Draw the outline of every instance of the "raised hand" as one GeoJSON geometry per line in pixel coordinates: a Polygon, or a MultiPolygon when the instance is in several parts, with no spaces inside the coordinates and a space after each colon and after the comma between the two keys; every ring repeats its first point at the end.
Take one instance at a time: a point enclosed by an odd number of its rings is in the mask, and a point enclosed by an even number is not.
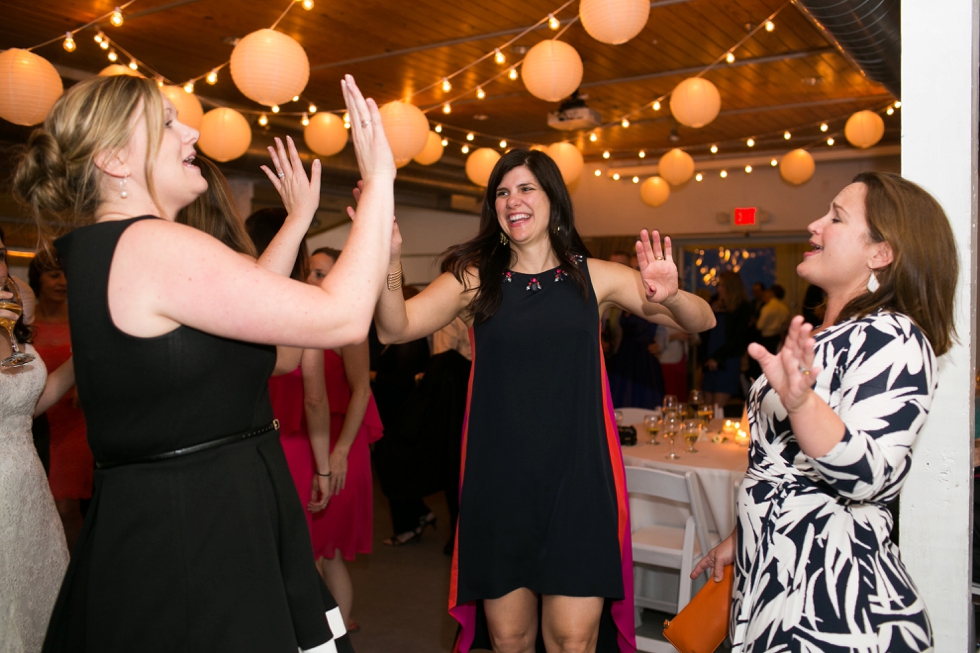
{"type": "Polygon", "coordinates": [[[344,97],[350,120],[351,134],[362,179],[369,180],[377,177],[393,179],[396,173],[396,168],[393,156],[385,134],[377,104],[372,98],[365,99],[350,74],[345,76],[341,83],[344,97]]]}
{"type": "Polygon", "coordinates": [[[314,160],[309,179],[307,177],[296,147],[291,137],[287,136],[285,147],[281,139],[275,138],[275,147],[268,148],[276,173],[264,165],[260,166],[281,196],[285,207],[290,217],[303,219],[309,224],[319,206],[320,197],[321,165],[318,159],[314,160]]]}
{"type": "Polygon", "coordinates": [[[778,394],[781,402],[788,412],[792,412],[803,405],[811,393],[821,368],[813,366],[815,341],[811,336],[812,326],[804,322],[802,316],[796,316],[792,320],[782,349],[775,355],[768,352],[762,345],[755,343],[749,345],[748,353],[758,361],[771,386],[778,394]]]}
{"type": "Polygon", "coordinates": [[[641,276],[647,295],[648,300],[655,302],[662,302],[675,294],[678,290],[677,269],[672,257],[672,250],[670,238],[666,237],[661,248],[659,231],[654,230],[652,234],[652,245],[650,236],[645,229],[640,231],[640,237],[636,243],[636,253],[641,276]]]}

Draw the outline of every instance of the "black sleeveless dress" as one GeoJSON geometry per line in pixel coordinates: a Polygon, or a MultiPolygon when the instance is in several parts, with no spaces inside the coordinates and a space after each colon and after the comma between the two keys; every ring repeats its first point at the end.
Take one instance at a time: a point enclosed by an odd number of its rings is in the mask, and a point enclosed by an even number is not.
{"type": "Polygon", "coordinates": [[[482,611],[482,599],[498,598],[521,587],[546,595],[607,598],[597,651],[627,651],[633,649],[631,559],[626,495],[618,436],[611,413],[599,337],[600,317],[586,261],[578,264],[586,276],[589,293],[587,300],[560,267],[534,275],[505,272],[502,303],[492,317],[470,329],[473,357],[467,418],[464,430],[460,512],[450,594],[451,612],[463,625],[457,649],[489,648],[482,611]]]}
{"type": "MultiPolygon", "coordinates": [[[[338,609],[316,571],[306,524],[275,429],[265,434],[211,450],[158,462],[128,464],[96,471],[93,497],[49,626],[44,651],[278,652],[351,650],[338,609]]],[[[125,334],[114,325],[109,312],[106,286],[116,245],[126,228],[142,218],[84,226],[55,242],[69,283],[69,305],[77,387],[88,425],[88,439],[97,463],[118,462],[179,449],[266,426],[273,420],[266,384],[275,364],[275,348],[217,337],[185,326],[159,337],[141,338],[125,334]]]]}

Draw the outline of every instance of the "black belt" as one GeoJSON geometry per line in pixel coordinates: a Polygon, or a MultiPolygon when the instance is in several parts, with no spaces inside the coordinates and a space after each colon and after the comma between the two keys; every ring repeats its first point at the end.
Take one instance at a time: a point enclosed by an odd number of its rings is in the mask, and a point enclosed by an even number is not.
{"type": "Polygon", "coordinates": [[[210,441],[162,453],[144,456],[123,461],[111,462],[95,462],[96,469],[103,470],[127,465],[163,461],[213,449],[238,442],[279,429],[280,424],[277,418],[270,423],[255,430],[234,434],[210,441]]]}

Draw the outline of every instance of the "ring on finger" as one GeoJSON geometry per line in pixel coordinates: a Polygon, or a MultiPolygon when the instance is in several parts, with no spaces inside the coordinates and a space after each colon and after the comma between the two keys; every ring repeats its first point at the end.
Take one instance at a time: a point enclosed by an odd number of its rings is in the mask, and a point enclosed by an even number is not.
{"type": "Polygon", "coordinates": [[[284,178],[285,174],[284,172],[278,172],[276,176],[280,179],[284,178]]]}
{"type": "Polygon", "coordinates": [[[810,369],[806,367],[801,364],[798,364],[798,371],[803,374],[806,375],[810,375],[810,369]]]}
{"type": "Polygon", "coordinates": [[[655,260],[665,260],[665,256],[661,255],[659,256],[655,256],[655,260]]]}

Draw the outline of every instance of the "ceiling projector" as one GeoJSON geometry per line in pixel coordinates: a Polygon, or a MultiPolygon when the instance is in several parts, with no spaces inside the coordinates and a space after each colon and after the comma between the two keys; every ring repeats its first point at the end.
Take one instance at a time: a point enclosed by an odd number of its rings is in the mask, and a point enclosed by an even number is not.
{"type": "Polygon", "coordinates": [[[600,125],[602,121],[599,113],[585,105],[585,97],[580,97],[577,90],[566,100],[562,103],[557,111],[548,113],[547,122],[551,128],[566,131],[572,131],[586,129],[591,129],[600,125]]]}

